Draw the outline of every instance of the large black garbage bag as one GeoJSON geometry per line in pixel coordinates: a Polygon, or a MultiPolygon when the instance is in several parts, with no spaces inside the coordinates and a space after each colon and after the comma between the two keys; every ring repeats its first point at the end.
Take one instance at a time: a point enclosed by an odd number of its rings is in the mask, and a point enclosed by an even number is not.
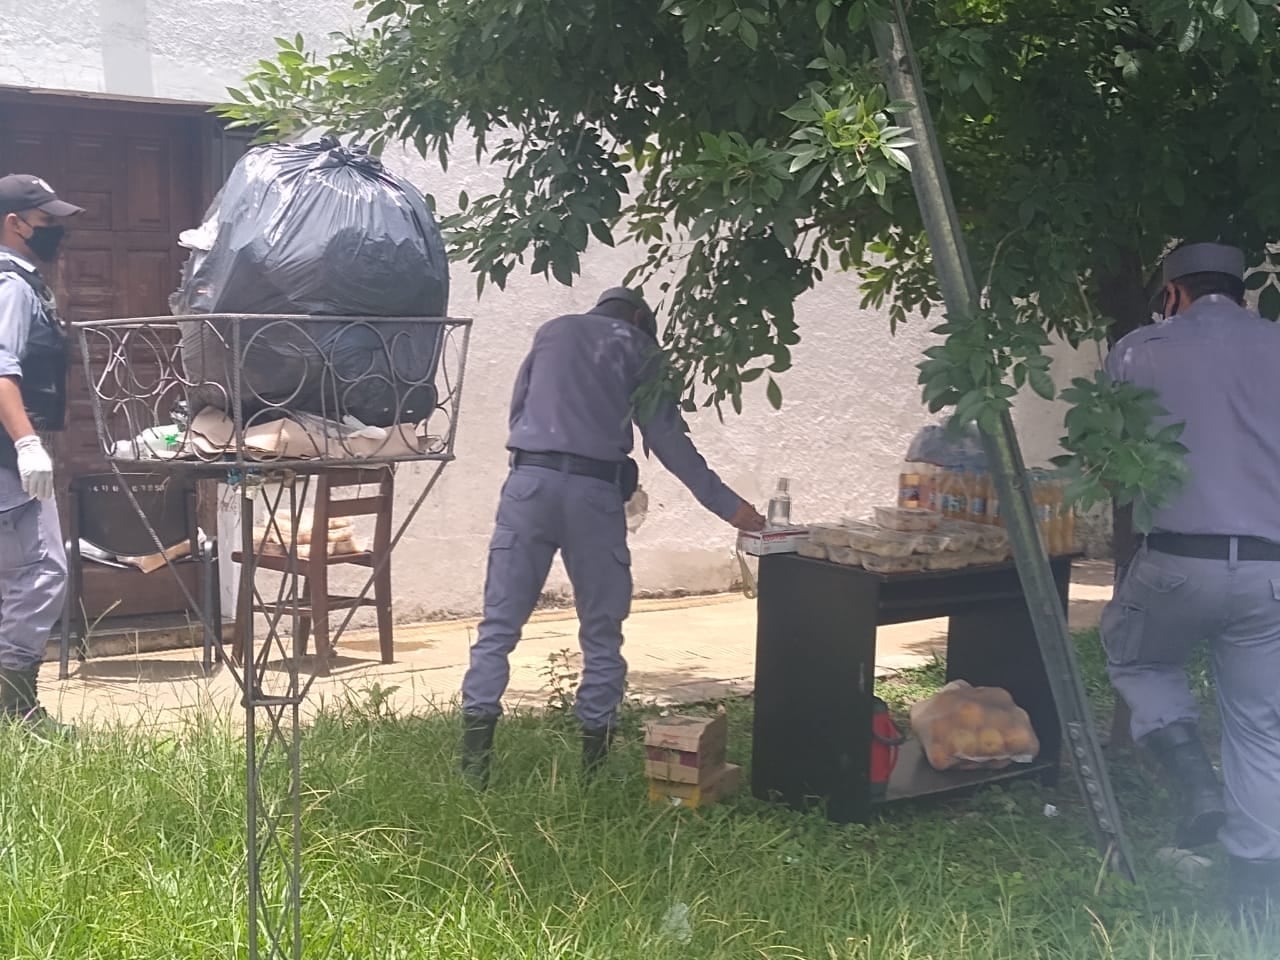
{"type": "Polygon", "coordinates": [[[198,230],[183,234],[183,243],[193,249],[170,307],[175,314],[304,314],[307,321],[244,320],[239,323],[240,353],[234,354],[232,323],[220,320],[183,322],[182,358],[189,380],[204,386],[193,391],[194,406],[229,407],[233,367],[240,367],[242,405],[247,416],[277,406],[339,419],[347,413],[368,424],[382,426],[426,419],[437,400],[433,382],[444,332],[440,324],[330,321],[322,317],[445,317],[448,303],[448,266],[441,233],[421,193],[365,152],[328,138],[312,144],[274,144],[252,148],[236,165],[198,230]]]}

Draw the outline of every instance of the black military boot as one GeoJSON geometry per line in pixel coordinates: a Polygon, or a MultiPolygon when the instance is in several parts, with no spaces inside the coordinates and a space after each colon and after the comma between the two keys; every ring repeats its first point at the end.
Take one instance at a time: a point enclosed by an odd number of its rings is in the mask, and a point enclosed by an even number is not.
{"type": "Polygon", "coordinates": [[[461,765],[463,776],[467,783],[476,789],[481,790],[487,789],[489,783],[493,744],[497,718],[464,714],[461,765]]]}
{"type": "Polygon", "coordinates": [[[614,733],[613,728],[591,728],[583,727],[581,732],[582,744],[582,763],[584,778],[593,779],[605,762],[612,744],[614,733]]]}
{"type": "Polygon", "coordinates": [[[51,740],[65,740],[74,736],[74,728],[56,721],[38,702],[37,689],[38,666],[25,670],[0,669],[0,717],[22,725],[30,733],[42,739],[51,740]]]}
{"type": "Polygon", "coordinates": [[[1231,857],[1228,866],[1228,892],[1229,904],[1236,920],[1248,926],[1261,927],[1280,919],[1280,861],[1253,861],[1231,857]]]}
{"type": "Polygon", "coordinates": [[[1155,755],[1165,769],[1170,788],[1179,801],[1180,817],[1176,833],[1177,846],[1184,849],[1192,849],[1213,843],[1226,818],[1221,787],[1195,725],[1191,723],[1177,723],[1142,738],[1141,744],[1155,755]]]}

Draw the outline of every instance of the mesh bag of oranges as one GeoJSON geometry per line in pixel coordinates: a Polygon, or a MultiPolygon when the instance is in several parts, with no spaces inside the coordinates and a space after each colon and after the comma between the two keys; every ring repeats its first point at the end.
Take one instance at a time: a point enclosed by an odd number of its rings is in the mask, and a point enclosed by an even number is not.
{"type": "Polygon", "coordinates": [[[1007,691],[997,687],[974,687],[961,679],[948,684],[932,697],[912,705],[910,712],[911,729],[922,745],[930,766],[941,771],[956,769],[999,769],[1014,763],[1028,763],[1036,759],[1040,746],[1027,713],[1017,706],[1007,691]]]}

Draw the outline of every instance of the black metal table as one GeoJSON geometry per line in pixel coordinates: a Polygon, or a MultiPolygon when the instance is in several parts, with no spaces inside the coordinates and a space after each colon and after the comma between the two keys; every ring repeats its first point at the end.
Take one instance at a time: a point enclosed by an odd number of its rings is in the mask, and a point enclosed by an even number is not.
{"type": "MultiPolygon", "coordinates": [[[[781,801],[798,808],[824,803],[828,817],[835,822],[866,822],[874,811],[869,782],[877,626],[949,617],[946,654],[947,680],[963,679],[976,686],[1002,686],[1029,715],[1042,748],[1037,761],[1000,770],[937,772],[930,767],[914,738],[903,747],[884,803],[971,790],[982,784],[1032,776],[1055,782],[1061,746],[1061,726],[1014,564],[887,576],[792,554],[765,556],[760,562],[752,776],[753,794],[760,799],[781,801]]],[[[1066,610],[1072,556],[1050,561],[1058,591],[1066,610]]]]}

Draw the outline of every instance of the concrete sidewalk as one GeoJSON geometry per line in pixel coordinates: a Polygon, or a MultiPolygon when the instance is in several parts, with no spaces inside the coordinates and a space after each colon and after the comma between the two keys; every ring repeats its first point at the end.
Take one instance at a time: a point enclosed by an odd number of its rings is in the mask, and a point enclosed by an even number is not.
{"type": "MultiPolygon", "coordinates": [[[[627,626],[624,652],[630,664],[629,696],[646,703],[681,704],[749,693],[754,670],[755,602],[734,595],[636,602],[627,626]]],[[[201,710],[235,718],[240,712],[239,692],[228,668],[217,668],[211,677],[202,676],[199,650],[184,650],[88,660],[65,683],[56,680],[56,664],[46,664],[42,676],[43,702],[65,720],[83,723],[119,723],[167,726],[201,710]]],[[[414,712],[449,707],[457,696],[477,622],[473,619],[396,627],[397,663],[381,665],[375,633],[357,630],[340,638],[332,676],[315,680],[305,713],[347,698],[364,703],[376,690],[396,712],[414,712]]],[[[514,708],[543,708],[551,695],[547,673],[553,661],[575,665],[578,626],[572,611],[547,611],[534,616],[513,658],[508,702],[514,708]]],[[[877,642],[877,675],[923,663],[945,648],[945,620],[881,628],[877,642]]],[[[1096,627],[1101,608],[1111,594],[1110,565],[1082,563],[1072,584],[1070,617],[1072,629],[1096,627]]],[[[277,661],[268,668],[268,686],[273,689],[288,684],[288,674],[277,661]]],[[[311,664],[303,663],[304,680],[311,664]]]]}

